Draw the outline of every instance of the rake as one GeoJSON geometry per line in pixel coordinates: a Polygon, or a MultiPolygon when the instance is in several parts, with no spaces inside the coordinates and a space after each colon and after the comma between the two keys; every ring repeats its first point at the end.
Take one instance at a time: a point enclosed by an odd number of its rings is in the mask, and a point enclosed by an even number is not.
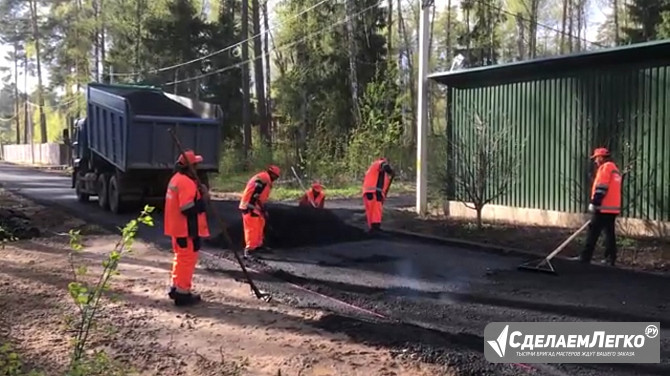
{"type": "Polygon", "coordinates": [[[527,262],[518,266],[519,270],[547,273],[555,275],[557,274],[554,267],[551,263],[551,259],[552,259],[559,253],[572,241],[582,232],[587,228],[591,221],[589,220],[577,230],[569,237],[548,255],[544,258],[539,261],[536,260],[527,262]]]}

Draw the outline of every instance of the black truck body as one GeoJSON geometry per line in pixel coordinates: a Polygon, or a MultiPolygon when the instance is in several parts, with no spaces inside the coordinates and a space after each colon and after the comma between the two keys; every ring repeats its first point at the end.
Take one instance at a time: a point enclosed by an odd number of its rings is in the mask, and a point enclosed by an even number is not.
{"type": "Polygon", "coordinates": [[[121,213],[128,203],[163,202],[168,181],[172,175],[179,152],[167,130],[173,127],[184,148],[194,150],[203,157],[203,161],[198,167],[198,173],[203,183],[208,184],[208,173],[217,172],[220,153],[221,111],[217,106],[172,95],[167,95],[157,88],[143,86],[92,84],[87,87],[87,116],[75,123],[72,187],[75,191],[80,202],[87,202],[91,196],[97,196],[100,207],[115,213],[121,213]]]}

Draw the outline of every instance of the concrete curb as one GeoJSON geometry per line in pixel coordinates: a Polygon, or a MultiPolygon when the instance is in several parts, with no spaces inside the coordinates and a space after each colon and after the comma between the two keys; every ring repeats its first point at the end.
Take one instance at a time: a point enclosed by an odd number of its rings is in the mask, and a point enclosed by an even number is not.
{"type": "MultiPolygon", "coordinates": [[[[390,229],[386,228],[384,232],[401,237],[423,241],[428,241],[451,246],[497,254],[514,255],[531,259],[537,259],[538,262],[549,254],[553,250],[548,250],[545,255],[539,255],[535,253],[521,249],[508,247],[453,238],[448,238],[396,229],[390,229]]],[[[640,274],[645,274],[664,277],[670,276],[669,272],[650,271],[634,269],[627,266],[617,266],[613,267],[609,265],[596,262],[592,262],[589,266],[613,269],[624,272],[640,274]]],[[[553,258],[569,262],[568,258],[559,254],[553,258]]]]}

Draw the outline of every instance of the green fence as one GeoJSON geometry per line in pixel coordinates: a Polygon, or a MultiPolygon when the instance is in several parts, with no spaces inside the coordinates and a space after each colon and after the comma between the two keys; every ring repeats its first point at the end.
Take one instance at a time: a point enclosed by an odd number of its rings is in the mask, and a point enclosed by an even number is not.
{"type": "MultiPolygon", "coordinates": [[[[458,140],[476,150],[472,114],[477,112],[494,133],[507,129],[516,141],[527,140],[524,149],[519,154],[521,166],[518,178],[506,193],[495,200],[493,204],[569,212],[586,212],[594,167],[588,156],[595,146],[608,146],[620,170],[627,172],[623,182],[623,216],[635,218],[669,221],[670,215],[670,65],[651,67],[631,67],[594,70],[562,77],[471,88],[450,87],[448,91],[447,122],[447,140],[458,140]]],[[[450,149],[448,166],[454,173],[470,155],[460,150],[450,149]]],[[[451,185],[447,197],[452,200],[465,199],[463,189],[451,185]]],[[[508,158],[513,148],[508,148],[500,152],[500,158],[508,158]]],[[[506,171],[493,171],[492,180],[499,179],[506,171]]]]}

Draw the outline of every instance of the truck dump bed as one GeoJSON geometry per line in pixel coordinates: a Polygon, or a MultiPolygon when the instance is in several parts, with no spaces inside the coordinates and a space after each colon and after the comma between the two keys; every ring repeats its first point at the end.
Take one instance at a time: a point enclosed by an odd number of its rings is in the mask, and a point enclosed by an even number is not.
{"type": "Polygon", "coordinates": [[[193,149],[204,158],[198,170],[218,171],[220,145],[221,119],[204,119],[187,107],[169,98],[160,90],[148,87],[94,84],[89,84],[87,91],[87,132],[86,139],[89,149],[122,171],[141,170],[172,169],[179,153],[167,129],[174,128],[184,148],[193,149]]]}

